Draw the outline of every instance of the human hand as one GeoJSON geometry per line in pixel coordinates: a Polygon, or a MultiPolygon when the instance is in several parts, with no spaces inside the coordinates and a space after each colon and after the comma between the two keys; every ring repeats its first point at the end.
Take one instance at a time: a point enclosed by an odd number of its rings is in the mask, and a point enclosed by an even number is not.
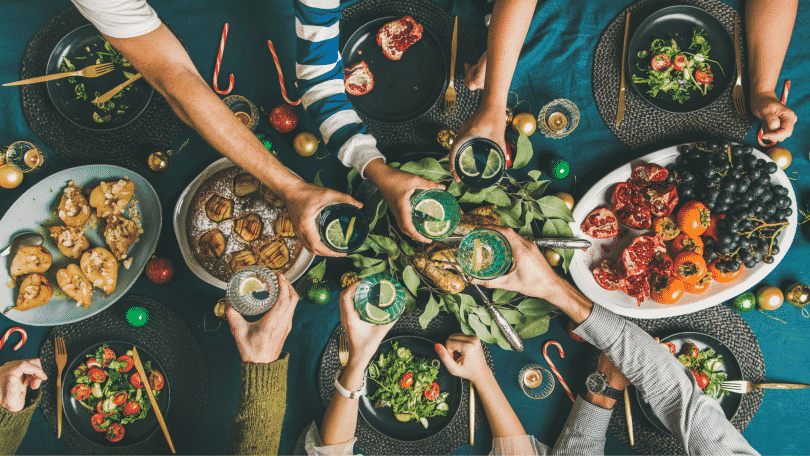
{"type": "Polygon", "coordinates": [[[265,364],[275,361],[280,357],[283,345],[291,329],[293,314],[299,298],[293,287],[283,274],[277,274],[279,285],[279,296],[274,306],[259,320],[255,322],[247,322],[238,312],[228,305],[225,313],[230,325],[232,333],[242,360],[247,363],[265,364]]]}
{"type": "Polygon", "coordinates": [[[465,72],[465,83],[471,91],[484,89],[485,82],[487,61],[487,52],[485,51],[481,56],[475,65],[471,66],[467,63],[464,64],[465,72]]]}
{"type": "Polygon", "coordinates": [[[10,361],[0,366],[0,406],[13,413],[21,411],[24,408],[27,389],[28,385],[33,389],[38,389],[43,381],[47,380],[47,377],[42,369],[40,359],[35,359],[10,361]]]}
{"type": "Polygon", "coordinates": [[[600,355],[598,362],[597,371],[603,373],[607,378],[609,385],[616,390],[623,391],[631,383],[626,377],[609,359],[603,351],[600,355]]]}
{"type": "Polygon", "coordinates": [[[435,344],[435,349],[441,360],[447,368],[449,372],[455,376],[467,379],[474,383],[484,379],[492,374],[485,360],[480,340],[474,336],[468,336],[461,333],[455,333],[449,337],[444,346],[440,344],[435,344]]]}
{"type": "Polygon", "coordinates": [[[507,150],[505,138],[506,122],[506,106],[487,107],[483,102],[470,117],[460,127],[450,152],[449,159],[449,166],[450,172],[454,174],[455,182],[461,182],[455,169],[455,157],[458,152],[459,147],[468,141],[474,138],[485,138],[494,141],[505,154],[507,150]]]}
{"type": "Polygon", "coordinates": [[[751,93],[751,110],[753,114],[763,122],[763,139],[774,142],[782,141],[791,136],[794,126],[797,121],[797,115],[789,108],[782,104],[773,91],[769,92],[751,93]]]}
{"type": "Polygon", "coordinates": [[[442,185],[435,182],[410,173],[398,170],[389,166],[380,160],[374,160],[366,166],[365,173],[379,189],[388,206],[402,231],[419,242],[428,243],[433,242],[419,233],[413,224],[410,199],[416,190],[445,189],[442,185]]]}
{"type": "Polygon", "coordinates": [[[360,283],[360,280],[342,291],[340,296],[341,316],[341,323],[347,336],[349,347],[349,358],[351,362],[356,362],[360,365],[365,366],[374,354],[385,336],[394,325],[396,321],[383,325],[378,325],[364,321],[355,308],[354,299],[355,290],[360,283]]]}

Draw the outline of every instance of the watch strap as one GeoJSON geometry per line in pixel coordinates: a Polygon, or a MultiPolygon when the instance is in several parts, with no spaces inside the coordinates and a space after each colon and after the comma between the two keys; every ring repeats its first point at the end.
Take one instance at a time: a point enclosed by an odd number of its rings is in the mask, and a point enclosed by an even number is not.
{"type": "Polygon", "coordinates": [[[618,400],[623,397],[623,392],[620,391],[613,388],[605,381],[603,392],[597,394],[599,394],[614,400],[618,400]]]}
{"type": "Polygon", "coordinates": [[[366,393],[366,379],[364,375],[362,386],[356,391],[350,391],[341,385],[339,381],[339,376],[342,370],[338,370],[335,375],[334,381],[334,385],[337,391],[343,396],[350,399],[354,399],[366,393]]]}

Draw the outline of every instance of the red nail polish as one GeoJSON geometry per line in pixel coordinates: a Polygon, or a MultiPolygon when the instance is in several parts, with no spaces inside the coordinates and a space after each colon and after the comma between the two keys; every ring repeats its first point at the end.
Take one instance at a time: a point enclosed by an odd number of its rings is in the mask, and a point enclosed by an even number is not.
{"type": "Polygon", "coordinates": [[[434,345],[434,347],[437,353],[441,353],[442,349],[442,346],[438,343],[434,345]]]}

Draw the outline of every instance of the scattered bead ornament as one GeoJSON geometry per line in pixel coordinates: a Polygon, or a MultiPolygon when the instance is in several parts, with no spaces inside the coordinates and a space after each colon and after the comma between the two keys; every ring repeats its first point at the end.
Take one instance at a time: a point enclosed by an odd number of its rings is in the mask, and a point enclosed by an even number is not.
{"type": "Polygon", "coordinates": [[[554,365],[550,359],[548,355],[547,350],[550,345],[556,346],[558,348],[561,358],[565,358],[564,352],[562,346],[558,342],[553,340],[549,340],[544,344],[542,349],[544,358],[548,364],[550,368],[559,381],[565,390],[572,401],[575,402],[575,398],[573,394],[559,372],[554,365]]]}
{"type": "Polygon", "coordinates": [[[7,189],[13,189],[17,187],[22,183],[23,179],[23,173],[17,168],[9,164],[0,165],[0,187],[7,189]]]}
{"type": "Polygon", "coordinates": [[[146,265],[145,273],[150,281],[159,285],[166,284],[172,280],[174,273],[174,267],[170,260],[153,256],[146,265]]]}
{"type": "Polygon", "coordinates": [[[317,282],[310,286],[307,292],[307,298],[314,304],[319,306],[323,306],[329,301],[330,297],[330,291],[327,282],[317,282]]]}
{"type": "Polygon", "coordinates": [[[537,130],[537,121],[531,113],[524,112],[524,113],[515,114],[511,122],[512,128],[515,133],[521,134],[526,136],[530,136],[537,130]]]}
{"type": "Polygon", "coordinates": [[[437,136],[437,141],[444,149],[450,150],[455,142],[456,137],[456,133],[449,129],[442,129],[437,136]]]}
{"type": "Polygon", "coordinates": [[[570,165],[566,160],[559,158],[552,158],[549,163],[549,174],[556,179],[561,179],[566,178],[570,171],[570,165]]]}
{"type": "Polygon", "coordinates": [[[756,305],[757,300],[753,293],[749,292],[746,292],[736,297],[735,297],[731,303],[731,307],[735,310],[740,313],[746,313],[754,309],[756,305]]]}
{"type": "Polygon", "coordinates": [[[148,311],[144,308],[139,306],[128,308],[125,318],[128,324],[135,328],[139,328],[145,326],[149,319],[149,315],[148,311]]]}
{"type": "Polygon", "coordinates": [[[311,133],[307,132],[302,132],[295,136],[293,143],[293,148],[297,154],[303,157],[309,157],[315,154],[318,149],[319,140],[311,133]]]}
{"type": "Polygon", "coordinates": [[[792,161],[792,155],[789,150],[781,146],[775,146],[768,150],[767,155],[776,163],[778,167],[784,170],[788,168],[792,161]]]}
{"type": "Polygon", "coordinates": [[[776,310],[784,303],[784,296],[782,292],[778,287],[772,286],[762,286],[757,292],[757,305],[760,310],[776,310]]]}
{"type": "Polygon", "coordinates": [[[564,202],[566,206],[569,210],[573,210],[574,205],[575,203],[574,198],[570,194],[562,192],[561,192],[554,195],[555,196],[564,202]]]}
{"type": "Polygon", "coordinates": [[[233,90],[234,82],[234,78],[233,74],[229,74],[229,87],[225,90],[220,90],[218,87],[218,78],[223,54],[229,28],[229,24],[225,22],[215,65],[213,81],[213,87],[216,92],[221,95],[227,95],[233,90]]]}
{"type": "Polygon", "coordinates": [[[527,365],[522,368],[518,376],[518,380],[524,393],[531,399],[542,399],[548,397],[553,391],[555,382],[551,372],[547,369],[537,364],[532,363],[527,365]]]}
{"type": "Polygon", "coordinates": [[[347,272],[342,275],[340,281],[343,288],[347,288],[354,283],[360,280],[358,277],[356,272],[347,272]]]}
{"type": "Polygon", "coordinates": [[[166,152],[158,150],[153,152],[148,156],[147,160],[147,164],[150,170],[156,173],[163,173],[168,169],[170,164],[170,160],[169,156],[166,152]]]}

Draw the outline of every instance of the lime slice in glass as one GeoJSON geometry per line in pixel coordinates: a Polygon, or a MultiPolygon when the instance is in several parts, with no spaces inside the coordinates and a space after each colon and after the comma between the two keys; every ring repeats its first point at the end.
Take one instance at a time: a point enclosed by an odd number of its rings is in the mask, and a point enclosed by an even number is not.
{"type": "Polygon", "coordinates": [[[503,165],[503,159],[501,155],[495,149],[491,149],[488,157],[486,166],[482,174],[482,179],[488,179],[494,177],[502,169],[503,165]]]}
{"type": "Polygon", "coordinates": [[[371,304],[366,304],[366,312],[370,320],[374,322],[385,323],[389,321],[390,317],[389,313],[382,309],[378,307],[371,304]]]}
{"type": "Polygon", "coordinates": [[[331,246],[332,248],[339,249],[347,249],[346,237],[340,224],[339,219],[336,219],[330,222],[325,231],[325,236],[327,241],[331,246]]]}
{"type": "Polygon", "coordinates": [[[256,291],[262,290],[266,290],[266,286],[262,281],[255,277],[248,277],[242,281],[239,285],[239,295],[244,296],[250,294],[256,291]]]}
{"type": "Polygon", "coordinates": [[[432,218],[438,221],[443,221],[445,218],[445,211],[443,206],[439,202],[434,199],[427,198],[421,201],[416,205],[415,210],[432,218]]]}
{"type": "Polygon", "coordinates": [[[388,307],[393,304],[396,299],[396,288],[391,282],[386,280],[381,280],[378,285],[379,289],[379,299],[378,306],[383,309],[388,307]]]}
{"type": "Polygon", "coordinates": [[[426,233],[430,236],[434,237],[443,236],[450,231],[451,225],[451,220],[446,220],[444,221],[428,221],[424,222],[423,226],[426,233]]]}
{"type": "Polygon", "coordinates": [[[478,170],[473,151],[472,146],[465,148],[461,153],[459,160],[459,166],[461,173],[465,175],[470,177],[474,177],[480,175],[480,173],[478,170]]]}

